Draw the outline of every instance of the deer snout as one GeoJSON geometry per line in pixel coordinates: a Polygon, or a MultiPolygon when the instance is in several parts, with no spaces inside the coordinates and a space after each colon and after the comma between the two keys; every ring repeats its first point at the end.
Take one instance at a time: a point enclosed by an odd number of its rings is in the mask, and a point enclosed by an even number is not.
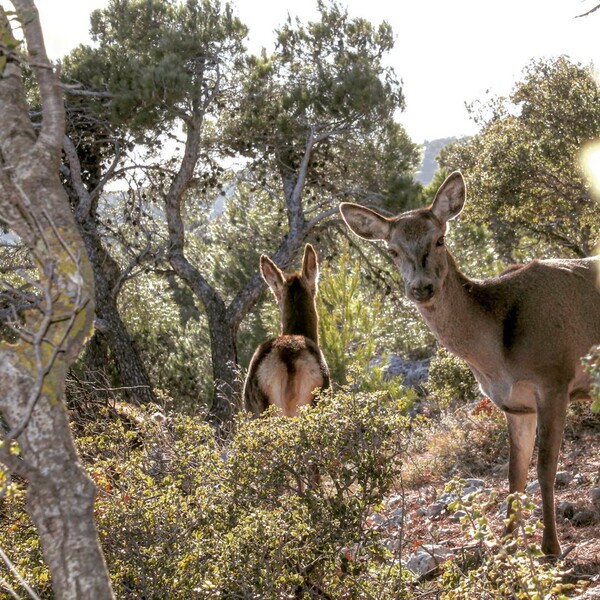
{"type": "Polygon", "coordinates": [[[415,285],[410,287],[409,294],[411,298],[417,302],[421,303],[426,302],[432,298],[434,294],[434,286],[431,284],[423,284],[419,285],[415,285]]]}

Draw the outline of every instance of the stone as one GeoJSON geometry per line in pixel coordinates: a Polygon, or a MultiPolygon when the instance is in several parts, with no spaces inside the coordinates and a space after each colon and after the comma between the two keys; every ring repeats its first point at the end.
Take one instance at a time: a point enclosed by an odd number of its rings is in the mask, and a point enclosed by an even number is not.
{"type": "Polygon", "coordinates": [[[408,559],[406,563],[406,568],[410,570],[417,575],[423,576],[432,571],[442,562],[452,556],[453,552],[451,549],[440,545],[433,544],[422,546],[412,555],[408,559]]]}
{"type": "Polygon", "coordinates": [[[426,510],[425,516],[431,517],[435,517],[440,516],[446,509],[448,505],[444,502],[437,502],[428,506],[426,510]]]}
{"type": "Polygon", "coordinates": [[[389,355],[387,362],[382,368],[385,380],[389,380],[395,377],[402,376],[402,383],[403,387],[409,387],[416,388],[422,385],[427,381],[430,361],[430,358],[419,360],[411,360],[403,359],[396,355],[389,355]]]}
{"type": "Polygon", "coordinates": [[[466,511],[462,510],[457,510],[450,516],[450,520],[454,522],[460,522],[461,519],[467,515],[466,511]]]}
{"type": "Polygon", "coordinates": [[[568,519],[572,519],[575,514],[577,508],[574,502],[565,501],[559,502],[556,506],[556,512],[557,516],[561,516],[568,519]]]}
{"type": "Polygon", "coordinates": [[[555,487],[559,488],[563,488],[569,485],[574,478],[573,474],[567,471],[560,471],[556,473],[555,483],[555,487]]]}
{"type": "Polygon", "coordinates": [[[574,526],[579,527],[583,527],[592,524],[595,520],[597,514],[593,511],[585,509],[581,509],[573,515],[572,519],[570,519],[574,526]]]}

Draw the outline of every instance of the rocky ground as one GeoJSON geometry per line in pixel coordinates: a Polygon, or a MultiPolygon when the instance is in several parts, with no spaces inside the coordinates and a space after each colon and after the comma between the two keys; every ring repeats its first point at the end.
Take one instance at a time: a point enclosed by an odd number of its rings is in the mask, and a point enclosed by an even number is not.
{"type": "MultiPolygon", "coordinates": [[[[383,509],[373,515],[371,525],[388,533],[390,550],[398,549],[404,563],[421,578],[435,581],[437,561],[458,560],[478,545],[466,535],[460,516],[448,506],[456,498],[476,491],[482,502],[492,499],[485,513],[494,531],[499,535],[502,531],[506,505],[508,452],[504,425],[496,410],[484,399],[475,408],[450,417],[440,418],[440,422],[429,435],[429,439],[411,459],[405,480],[397,493],[388,498],[383,509]],[[445,491],[447,483],[454,477],[464,479],[464,487],[461,493],[445,491]]],[[[557,520],[564,557],[564,582],[577,584],[571,595],[581,598],[600,598],[600,415],[592,414],[587,403],[571,407],[562,448],[556,485],[557,520]]],[[[536,507],[529,516],[531,521],[539,520],[541,501],[535,471],[535,455],[530,472],[529,494],[536,507]]],[[[541,531],[536,531],[533,537],[539,544],[541,531]]]]}

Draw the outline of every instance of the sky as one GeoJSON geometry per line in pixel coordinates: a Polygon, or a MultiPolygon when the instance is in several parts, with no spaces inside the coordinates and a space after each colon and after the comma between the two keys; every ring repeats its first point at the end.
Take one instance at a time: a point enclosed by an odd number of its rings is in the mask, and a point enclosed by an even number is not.
{"type": "MultiPolygon", "coordinates": [[[[347,7],[350,17],[364,17],[377,24],[384,20],[391,25],[396,37],[396,43],[387,60],[403,83],[406,109],[398,118],[414,142],[474,134],[478,129],[469,117],[465,104],[509,93],[531,59],[550,58],[563,54],[578,62],[591,63],[600,71],[600,10],[584,18],[574,18],[596,5],[599,0],[504,0],[500,2],[475,0],[338,0],[339,5],[347,7]]],[[[58,59],[80,43],[89,43],[89,15],[93,9],[106,6],[108,0],[37,0],[50,59],[58,59]]],[[[249,29],[248,48],[255,53],[262,47],[272,51],[275,37],[274,30],[290,16],[308,20],[316,17],[316,0],[231,0],[236,12],[249,29]]]]}

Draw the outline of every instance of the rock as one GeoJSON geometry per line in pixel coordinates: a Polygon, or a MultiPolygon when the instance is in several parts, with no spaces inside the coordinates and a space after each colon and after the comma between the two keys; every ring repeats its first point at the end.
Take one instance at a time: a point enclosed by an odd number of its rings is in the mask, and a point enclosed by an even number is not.
{"type": "Polygon", "coordinates": [[[373,513],[370,518],[371,518],[371,522],[375,525],[381,525],[386,522],[386,517],[384,514],[380,513],[373,513]]]}
{"type": "Polygon", "coordinates": [[[590,490],[590,497],[593,503],[598,504],[600,504],[600,487],[595,487],[590,490]]]}
{"type": "Polygon", "coordinates": [[[401,540],[389,538],[387,538],[384,542],[384,546],[385,546],[387,550],[393,554],[397,552],[402,549],[402,547],[401,540]]]}
{"type": "Polygon", "coordinates": [[[404,511],[402,507],[397,507],[397,508],[389,512],[382,513],[378,512],[372,514],[370,518],[372,524],[378,527],[392,526],[397,527],[401,525],[404,518],[404,511]]]}
{"type": "Polygon", "coordinates": [[[428,377],[429,366],[431,359],[429,358],[418,360],[407,360],[395,355],[389,355],[387,364],[383,366],[384,379],[388,380],[394,377],[402,376],[402,386],[416,388],[425,383],[428,377]]]}
{"type": "Polygon", "coordinates": [[[562,501],[564,502],[559,502],[556,506],[556,512],[557,516],[561,516],[568,519],[572,519],[575,514],[577,508],[575,503],[566,501],[562,501]]]}
{"type": "Polygon", "coordinates": [[[437,498],[437,503],[442,503],[446,506],[447,506],[458,499],[458,495],[451,493],[445,493],[443,494],[437,498]]]}
{"type": "Polygon", "coordinates": [[[556,473],[555,483],[555,487],[559,488],[563,488],[567,486],[574,478],[573,474],[567,471],[560,471],[556,473]]]}
{"type": "Polygon", "coordinates": [[[432,518],[439,516],[446,510],[447,506],[446,502],[437,502],[428,506],[424,515],[432,518]]]}
{"type": "Polygon", "coordinates": [[[467,512],[463,510],[457,510],[450,516],[450,520],[454,522],[460,522],[461,519],[467,515],[467,512]]]}
{"type": "Polygon", "coordinates": [[[572,519],[570,519],[574,526],[579,527],[583,527],[592,524],[595,520],[596,515],[594,511],[589,510],[585,509],[581,509],[573,515],[572,519]]]}
{"type": "Polygon", "coordinates": [[[398,507],[389,513],[385,521],[385,525],[390,525],[397,526],[401,524],[404,518],[404,511],[402,507],[398,507]]]}
{"type": "Polygon", "coordinates": [[[399,504],[403,504],[405,499],[405,497],[401,494],[397,494],[399,495],[393,495],[388,498],[386,502],[387,506],[393,506],[399,504]]]}
{"type": "Polygon", "coordinates": [[[423,545],[412,555],[408,559],[406,563],[407,568],[417,575],[422,576],[428,573],[436,568],[436,566],[453,555],[453,551],[449,548],[439,545],[423,545]]]}
{"type": "Polygon", "coordinates": [[[600,600],[600,588],[596,587],[583,592],[584,593],[573,598],[573,600],[600,600]]]}
{"type": "Polygon", "coordinates": [[[539,481],[537,480],[534,481],[527,485],[526,490],[525,490],[527,494],[533,494],[539,491],[540,487],[539,481]]]}
{"type": "Polygon", "coordinates": [[[464,498],[468,495],[477,492],[481,492],[487,495],[491,494],[491,489],[485,487],[485,482],[480,479],[467,479],[465,482],[463,491],[462,498],[464,498]]]}

